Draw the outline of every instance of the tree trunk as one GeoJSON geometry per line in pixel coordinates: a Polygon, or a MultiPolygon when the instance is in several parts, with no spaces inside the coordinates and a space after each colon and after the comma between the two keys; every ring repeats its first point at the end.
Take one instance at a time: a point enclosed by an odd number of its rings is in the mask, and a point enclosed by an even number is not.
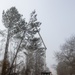
{"type": "Polygon", "coordinates": [[[6,75],[10,75],[11,72],[13,67],[14,62],[16,58],[19,51],[20,46],[25,36],[25,32],[24,30],[23,36],[17,49],[17,51],[13,59],[11,66],[6,74],[6,75]]]}
{"type": "Polygon", "coordinates": [[[9,41],[10,37],[9,36],[9,31],[8,29],[7,42],[6,40],[5,52],[3,62],[2,70],[2,74],[0,75],[5,75],[9,66],[8,67],[9,63],[9,62],[7,58],[8,58],[8,53],[9,41]]]}

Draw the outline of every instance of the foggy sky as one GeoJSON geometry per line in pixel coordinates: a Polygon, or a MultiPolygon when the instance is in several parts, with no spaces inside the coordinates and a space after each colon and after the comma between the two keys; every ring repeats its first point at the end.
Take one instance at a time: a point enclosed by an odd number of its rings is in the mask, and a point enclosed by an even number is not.
{"type": "Polygon", "coordinates": [[[13,6],[15,6],[22,15],[23,13],[23,17],[27,19],[25,20],[28,21],[30,16],[30,13],[34,10],[36,10],[36,12],[38,15],[38,19],[41,23],[42,21],[41,30],[40,32],[43,39],[47,48],[46,55],[46,59],[48,67],[52,70],[52,65],[56,63],[54,56],[54,52],[59,50],[60,49],[60,45],[62,45],[65,41],[65,40],[73,35],[75,35],[75,0],[0,0],[0,29],[4,29],[2,22],[2,11],[5,10],[6,10],[12,7],[13,6]]]}

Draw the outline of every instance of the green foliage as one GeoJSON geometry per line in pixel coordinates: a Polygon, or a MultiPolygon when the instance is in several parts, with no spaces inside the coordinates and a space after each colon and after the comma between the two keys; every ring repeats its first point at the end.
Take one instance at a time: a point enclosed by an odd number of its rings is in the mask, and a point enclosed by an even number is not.
{"type": "Polygon", "coordinates": [[[2,15],[3,19],[2,17],[3,21],[3,22],[6,28],[9,28],[14,26],[20,19],[22,15],[20,15],[15,7],[11,7],[11,8],[6,11],[7,12],[3,11],[2,15]]]}
{"type": "Polygon", "coordinates": [[[32,51],[39,49],[40,45],[41,47],[40,38],[35,38],[37,37],[30,39],[29,38],[29,43],[27,47],[29,50],[34,50],[32,51]]]}
{"type": "Polygon", "coordinates": [[[15,7],[11,7],[11,8],[6,11],[7,12],[3,11],[2,16],[2,20],[4,24],[5,27],[9,29],[9,32],[10,36],[14,36],[13,35],[18,33],[19,32],[26,30],[26,23],[24,19],[22,19],[22,15],[20,14],[19,13],[15,7]]]}
{"type": "Polygon", "coordinates": [[[31,14],[31,15],[28,25],[28,29],[29,29],[28,33],[31,35],[33,35],[37,33],[38,31],[39,33],[39,28],[41,24],[41,23],[37,21],[37,15],[35,11],[34,10],[31,14]]]}

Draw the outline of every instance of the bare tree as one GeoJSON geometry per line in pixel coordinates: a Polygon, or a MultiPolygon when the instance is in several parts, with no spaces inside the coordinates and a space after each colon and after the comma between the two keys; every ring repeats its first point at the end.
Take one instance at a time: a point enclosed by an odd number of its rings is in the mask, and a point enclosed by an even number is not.
{"type": "Polygon", "coordinates": [[[70,75],[75,74],[74,68],[75,69],[75,37],[70,38],[69,40],[66,41],[66,43],[63,46],[61,46],[61,49],[60,52],[56,52],[56,57],[59,63],[58,63],[58,65],[57,65],[57,72],[59,72],[58,74],[60,75],[59,73],[61,73],[63,75],[65,74],[65,75],[68,75],[69,72],[70,75]],[[63,71],[62,72],[60,72],[60,69],[63,69],[63,71]],[[66,70],[67,67],[67,70],[66,70]],[[67,72],[68,71],[68,73],[67,72]],[[62,73],[63,72],[63,73],[62,73]]]}

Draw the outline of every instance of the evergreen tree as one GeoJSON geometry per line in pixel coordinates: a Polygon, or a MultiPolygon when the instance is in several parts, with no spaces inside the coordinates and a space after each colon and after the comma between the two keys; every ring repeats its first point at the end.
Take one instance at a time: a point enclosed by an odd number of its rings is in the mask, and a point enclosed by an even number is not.
{"type": "Polygon", "coordinates": [[[8,31],[7,35],[7,39],[5,48],[5,52],[4,57],[2,71],[2,75],[5,75],[9,67],[8,66],[6,62],[9,62],[7,58],[8,58],[8,52],[9,42],[10,38],[16,34],[21,31],[21,27],[24,28],[25,28],[24,24],[25,22],[23,18],[22,20],[22,15],[18,13],[17,9],[15,7],[11,7],[10,9],[5,12],[6,11],[3,11],[2,18],[4,20],[2,20],[4,24],[4,25],[7,29],[8,31]],[[6,67],[5,68],[5,66],[6,66],[6,67]]]}
{"type": "Polygon", "coordinates": [[[40,38],[40,37],[37,36],[37,34],[39,31],[39,27],[41,24],[41,23],[37,21],[37,16],[35,11],[34,10],[31,14],[31,16],[30,20],[28,24],[29,24],[29,29],[28,34],[29,38],[28,36],[27,47],[28,54],[27,57],[27,70],[28,68],[30,72],[34,75],[37,74],[35,75],[40,74],[41,70],[42,72],[44,68],[44,58],[43,60],[44,55],[44,51],[42,46],[42,42],[40,38]]]}

